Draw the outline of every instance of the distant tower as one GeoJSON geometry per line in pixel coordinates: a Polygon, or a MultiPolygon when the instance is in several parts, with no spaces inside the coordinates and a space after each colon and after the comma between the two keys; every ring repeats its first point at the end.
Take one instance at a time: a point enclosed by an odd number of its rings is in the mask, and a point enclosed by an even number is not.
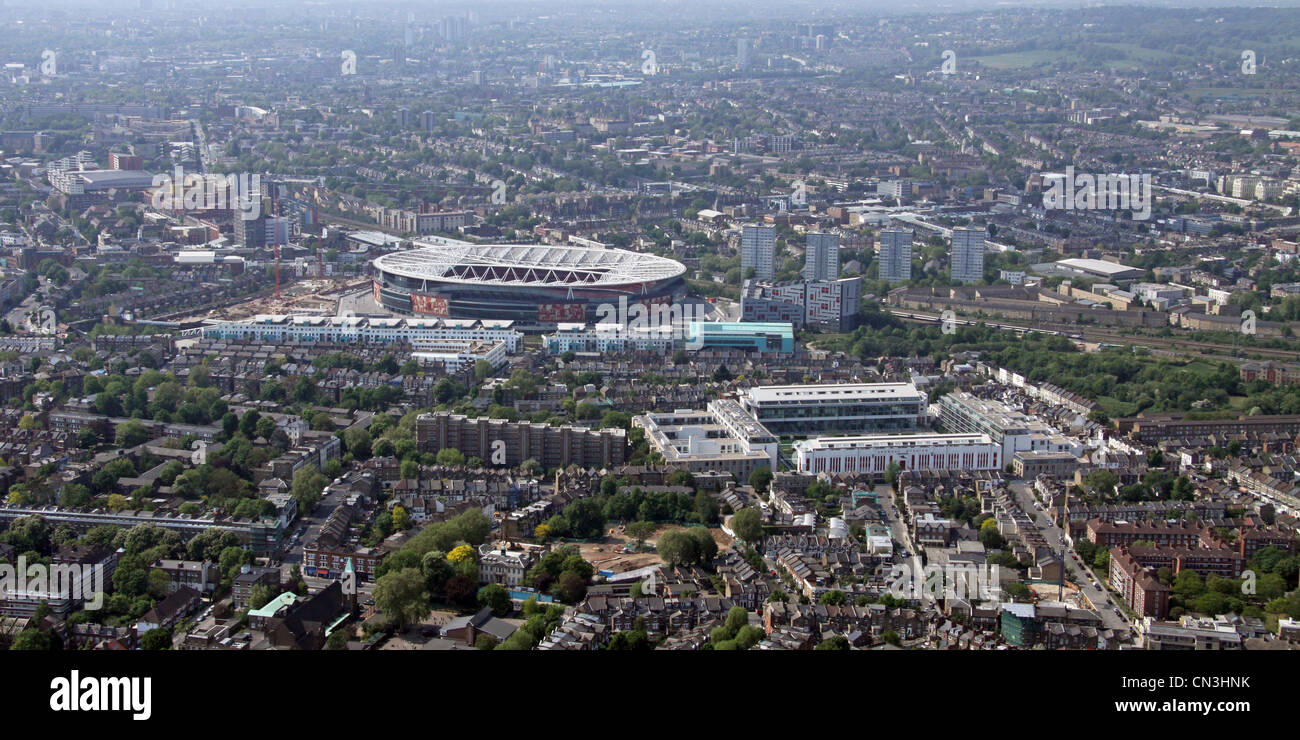
{"type": "Polygon", "coordinates": [[[913,234],[911,230],[893,228],[881,230],[879,239],[878,274],[879,279],[891,282],[900,282],[910,280],[911,275],[913,234]]]}
{"type": "Polygon", "coordinates": [[[749,63],[750,42],[748,38],[742,37],[737,40],[736,67],[742,69],[748,67],[749,63]]]}
{"type": "Polygon", "coordinates": [[[741,243],[742,277],[752,267],[754,271],[754,278],[760,280],[771,280],[774,275],[775,251],[775,226],[751,224],[743,226],[741,243]]]}
{"type": "Polygon", "coordinates": [[[985,230],[981,228],[967,228],[953,228],[952,233],[952,245],[950,266],[952,281],[959,282],[976,283],[984,279],[985,230]]]}
{"type": "Polygon", "coordinates": [[[839,275],[839,263],[840,239],[837,234],[821,232],[809,232],[807,238],[803,276],[805,280],[837,280],[839,275]]]}

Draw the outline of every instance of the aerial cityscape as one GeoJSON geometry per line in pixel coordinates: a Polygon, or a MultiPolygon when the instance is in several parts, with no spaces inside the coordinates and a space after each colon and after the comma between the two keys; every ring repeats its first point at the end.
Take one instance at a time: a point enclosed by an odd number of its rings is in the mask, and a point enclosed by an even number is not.
{"type": "Polygon", "coordinates": [[[375,2],[120,0],[0,3],[0,649],[11,651],[1271,651],[1300,649],[1300,136],[1300,8],[1175,3],[899,6],[855,3],[375,2]]]}

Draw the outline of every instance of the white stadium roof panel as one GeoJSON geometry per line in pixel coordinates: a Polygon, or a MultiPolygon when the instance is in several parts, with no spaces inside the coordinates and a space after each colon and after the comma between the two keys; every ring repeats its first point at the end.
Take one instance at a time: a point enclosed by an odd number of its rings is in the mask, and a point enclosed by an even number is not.
{"type": "Polygon", "coordinates": [[[443,282],[509,285],[552,285],[613,286],[631,283],[664,281],[682,275],[686,268],[676,261],[654,255],[619,249],[606,249],[570,246],[532,245],[423,245],[419,248],[383,255],[375,260],[375,267],[389,273],[413,279],[429,279],[443,282]]]}

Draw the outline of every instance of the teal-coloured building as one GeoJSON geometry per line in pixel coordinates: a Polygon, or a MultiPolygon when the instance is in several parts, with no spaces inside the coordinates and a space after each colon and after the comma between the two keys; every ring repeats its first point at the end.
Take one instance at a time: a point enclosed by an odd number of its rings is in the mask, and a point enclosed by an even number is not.
{"type": "Polygon", "coordinates": [[[693,322],[689,325],[686,348],[693,350],[734,350],[763,353],[790,354],[794,353],[794,332],[792,323],[742,322],[693,322]]]}

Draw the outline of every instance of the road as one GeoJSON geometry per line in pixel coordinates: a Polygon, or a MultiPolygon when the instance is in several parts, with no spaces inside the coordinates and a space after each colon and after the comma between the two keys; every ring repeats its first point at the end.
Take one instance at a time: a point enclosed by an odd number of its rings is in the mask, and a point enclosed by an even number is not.
{"type": "Polygon", "coordinates": [[[42,276],[38,277],[39,286],[36,292],[27,296],[17,305],[5,314],[4,318],[8,321],[13,331],[21,333],[29,333],[28,323],[42,303],[35,297],[48,287],[48,280],[42,276]]]}
{"type": "Polygon", "coordinates": [[[1015,482],[1008,485],[1022,510],[1031,517],[1049,545],[1055,549],[1066,551],[1065,565],[1072,581],[1077,585],[1088,601],[1095,605],[1106,627],[1133,631],[1133,627],[1126,617],[1116,613],[1115,608],[1109,594],[1101,584],[1093,585],[1091,569],[1085,569],[1073,549],[1064,543],[1064,533],[1041,509],[1033,495],[1030,484],[1015,482]]]}
{"type": "MultiPolygon", "coordinates": [[[[300,566],[303,560],[302,551],[303,544],[310,541],[318,535],[323,525],[335,508],[345,500],[346,496],[340,489],[325,494],[312,512],[301,514],[286,534],[285,550],[280,562],[282,577],[287,582],[290,578],[291,567],[296,564],[300,566]]],[[[314,592],[329,585],[331,579],[314,578],[303,574],[310,590],[314,592]]],[[[359,581],[358,592],[367,592],[371,584],[359,581]]]]}
{"type": "Polygon", "coordinates": [[[875,487],[876,494],[887,494],[887,504],[884,509],[883,515],[890,528],[891,536],[895,542],[901,543],[910,556],[905,559],[911,569],[914,586],[921,592],[922,607],[926,609],[936,608],[935,599],[924,588],[924,567],[919,551],[911,537],[909,529],[902,516],[902,509],[898,496],[890,484],[880,484],[875,487]]]}

